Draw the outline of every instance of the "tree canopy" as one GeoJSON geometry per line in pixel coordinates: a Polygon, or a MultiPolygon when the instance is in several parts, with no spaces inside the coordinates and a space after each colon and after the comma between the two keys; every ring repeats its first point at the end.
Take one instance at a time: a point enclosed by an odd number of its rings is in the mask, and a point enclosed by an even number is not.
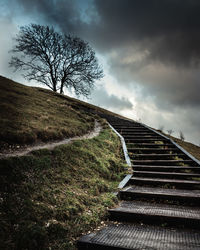
{"type": "Polygon", "coordinates": [[[18,56],[13,56],[9,64],[17,70],[23,70],[24,72],[23,76],[29,80],[34,80],[47,86],[54,91],[57,92],[63,93],[65,87],[70,89],[75,92],[76,95],[82,95],[87,97],[91,92],[91,91],[94,86],[94,81],[103,78],[103,70],[99,64],[94,51],[88,43],[77,37],[56,32],[53,27],[39,25],[37,24],[31,24],[29,25],[20,27],[20,33],[15,37],[16,44],[11,52],[18,56]]]}

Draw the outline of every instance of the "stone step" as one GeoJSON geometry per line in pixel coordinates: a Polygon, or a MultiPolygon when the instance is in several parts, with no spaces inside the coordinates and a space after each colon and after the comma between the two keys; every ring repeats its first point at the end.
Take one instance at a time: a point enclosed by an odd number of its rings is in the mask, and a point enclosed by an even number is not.
{"type": "Polygon", "coordinates": [[[159,153],[155,154],[156,153],[152,154],[139,154],[129,153],[129,157],[133,160],[141,160],[139,159],[144,160],[164,160],[169,159],[173,160],[177,157],[181,159],[188,159],[189,157],[187,155],[179,153],[177,154],[157,154],[159,153]]]}
{"type": "Polygon", "coordinates": [[[159,172],[153,171],[151,172],[149,168],[149,171],[140,171],[134,170],[134,177],[144,177],[161,178],[165,178],[176,179],[180,179],[185,180],[183,179],[199,178],[200,181],[200,174],[192,173],[182,173],[166,172],[159,172]]]}
{"type": "Polygon", "coordinates": [[[134,186],[130,186],[130,187],[123,188],[125,189],[119,191],[119,195],[122,200],[141,199],[145,199],[150,200],[154,199],[155,200],[160,200],[163,202],[167,201],[187,203],[188,205],[192,204],[194,206],[199,206],[200,204],[200,194],[199,190],[173,189],[163,188],[134,186]]]}
{"type": "Polygon", "coordinates": [[[163,224],[179,226],[184,226],[188,228],[195,228],[200,229],[200,208],[194,208],[186,206],[182,206],[162,204],[158,204],[146,202],[138,201],[122,201],[117,208],[109,209],[108,211],[110,215],[109,218],[112,220],[122,221],[126,221],[131,222],[131,221],[143,223],[149,223],[153,225],[163,224]]]}
{"type": "Polygon", "coordinates": [[[144,165],[135,165],[134,164],[133,169],[137,171],[137,170],[140,171],[158,171],[175,172],[192,172],[199,173],[200,171],[200,167],[196,166],[198,167],[184,166],[160,166],[144,165]]]}
{"type": "Polygon", "coordinates": [[[196,230],[177,229],[171,228],[164,228],[160,226],[155,226],[123,223],[119,224],[113,223],[104,228],[99,231],[87,235],[80,238],[77,244],[79,250],[104,249],[102,250],[111,249],[120,249],[151,250],[196,250],[200,249],[200,231],[196,230]]]}
{"type": "Polygon", "coordinates": [[[168,185],[173,186],[177,188],[186,189],[200,189],[200,181],[190,180],[186,180],[168,179],[152,178],[136,177],[132,177],[129,182],[134,185],[150,185],[154,187],[157,186],[163,185],[163,186],[167,184],[168,185]]]}
{"type": "Polygon", "coordinates": [[[163,166],[170,165],[168,166],[173,165],[171,166],[178,165],[187,165],[194,166],[198,164],[192,160],[132,160],[133,166],[136,165],[155,165],[160,166],[165,165],[163,166]]]}

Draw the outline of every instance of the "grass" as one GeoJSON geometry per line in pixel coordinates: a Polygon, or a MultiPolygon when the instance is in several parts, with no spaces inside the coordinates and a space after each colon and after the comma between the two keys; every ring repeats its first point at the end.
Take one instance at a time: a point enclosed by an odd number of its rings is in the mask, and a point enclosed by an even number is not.
{"type": "Polygon", "coordinates": [[[183,148],[197,159],[200,160],[200,147],[189,142],[185,141],[182,140],[177,138],[164,133],[163,134],[171,139],[183,148]]]}
{"type": "MultiPolygon", "coordinates": [[[[30,155],[19,157],[8,158],[0,161],[0,181],[1,185],[0,194],[0,249],[32,249],[75,249],[75,240],[81,235],[99,226],[106,217],[107,207],[114,206],[117,201],[116,197],[112,194],[123,177],[125,168],[124,161],[121,155],[121,145],[119,139],[110,129],[106,128],[95,139],[78,141],[57,147],[53,150],[43,150],[35,151],[30,155]]],[[[120,116],[106,110],[66,96],[60,95],[46,89],[27,87],[0,76],[0,118],[0,149],[5,149],[14,144],[19,145],[28,144],[40,141],[47,141],[84,134],[94,127],[95,113],[103,113],[120,116]]],[[[178,143],[192,154],[198,158],[198,149],[200,159],[200,148],[186,142],[176,141],[178,143]]],[[[129,148],[138,145],[129,144],[129,148]]]]}
{"type": "Polygon", "coordinates": [[[189,142],[183,141],[177,138],[173,137],[171,137],[174,141],[182,147],[192,155],[198,159],[199,161],[200,159],[200,147],[193,144],[189,142]]]}
{"type": "Polygon", "coordinates": [[[19,145],[29,144],[41,141],[47,141],[65,138],[84,134],[93,128],[94,124],[94,114],[90,112],[91,110],[109,114],[113,114],[113,113],[87,103],[62,95],[56,93],[46,89],[25,86],[8,79],[4,77],[0,76],[0,139],[0,150],[9,148],[12,144],[12,147],[19,145]]]}
{"type": "Polygon", "coordinates": [[[4,147],[8,144],[23,144],[36,142],[37,140],[46,141],[53,140],[72,136],[84,134],[94,126],[94,117],[91,115],[80,109],[71,107],[71,103],[66,99],[60,98],[60,96],[50,91],[44,89],[28,87],[14,82],[3,77],[0,77],[0,115],[1,119],[0,126],[1,147],[4,142],[4,147]]]}
{"type": "Polygon", "coordinates": [[[75,249],[75,240],[82,234],[98,226],[105,219],[107,207],[113,206],[117,201],[116,197],[112,193],[123,177],[124,173],[124,162],[121,157],[121,145],[119,139],[111,130],[107,128],[101,132],[99,136],[93,139],[88,140],[76,141],[74,143],[57,147],[53,150],[44,150],[34,151],[32,155],[5,159],[0,161],[0,170],[2,174],[0,178],[1,188],[1,196],[0,200],[1,204],[0,219],[2,224],[0,230],[1,236],[0,249],[75,249]]]}
{"type": "MultiPolygon", "coordinates": [[[[9,148],[10,144],[15,146],[40,141],[40,140],[45,141],[60,139],[77,135],[82,135],[92,128],[94,124],[94,115],[89,111],[108,114],[123,118],[123,117],[110,111],[104,109],[79,100],[58,94],[46,89],[25,86],[8,79],[4,77],[0,76],[0,139],[0,151],[5,148],[9,148]]],[[[180,139],[168,136],[171,138],[195,157],[200,160],[200,147],[188,142],[182,141],[180,139]]],[[[156,142],[159,144],[164,144],[161,142],[156,142]]]]}

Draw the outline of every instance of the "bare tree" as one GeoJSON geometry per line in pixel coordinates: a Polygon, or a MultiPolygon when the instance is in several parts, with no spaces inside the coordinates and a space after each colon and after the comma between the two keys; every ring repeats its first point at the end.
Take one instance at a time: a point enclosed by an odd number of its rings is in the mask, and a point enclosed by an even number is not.
{"type": "Polygon", "coordinates": [[[164,128],[163,124],[162,126],[161,124],[158,129],[158,131],[163,132],[164,128]]]}
{"type": "Polygon", "coordinates": [[[184,141],[185,139],[185,137],[182,131],[180,131],[179,134],[181,140],[184,141]]]}
{"type": "Polygon", "coordinates": [[[168,129],[170,130],[167,130],[169,136],[170,134],[170,136],[175,132],[171,129],[168,129]]]}
{"type": "Polygon", "coordinates": [[[22,75],[29,80],[34,80],[47,86],[54,91],[62,93],[64,92],[64,87],[68,88],[75,92],[76,95],[82,95],[87,97],[90,93],[94,85],[94,81],[103,77],[103,70],[99,65],[93,49],[89,45],[89,44],[80,39],[80,38],[62,34],[55,31],[53,27],[45,26],[35,24],[31,24],[27,26],[22,26],[19,33],[15,39],[17,43],[12,51],[18,55],[12,58],[9,64],[17,70],[23,70],[26,72],[22,75]]]}

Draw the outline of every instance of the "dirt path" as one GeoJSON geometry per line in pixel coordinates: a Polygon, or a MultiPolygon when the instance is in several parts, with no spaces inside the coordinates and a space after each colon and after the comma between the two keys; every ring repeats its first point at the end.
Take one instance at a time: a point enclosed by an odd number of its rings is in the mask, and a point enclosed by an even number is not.
{"type": "Polygon", "coordinates": [[[92,139],[94,137],[98,136],[102,128],[100,124],[100,123],[95,120],[95,125],[93,130],[86,134],[82,136],[76,136],[74,137],[61,140],[47,143],[40,143],[29,146],[28,146],[21,148],[18,149],[11,152],[0,153],[0,159],[9,157],[20,156],[26,155],[32,151],[42,149],[52,149],[57,146],[65,144],[68,144],[76,140],[88,139],[92,139]]]}

